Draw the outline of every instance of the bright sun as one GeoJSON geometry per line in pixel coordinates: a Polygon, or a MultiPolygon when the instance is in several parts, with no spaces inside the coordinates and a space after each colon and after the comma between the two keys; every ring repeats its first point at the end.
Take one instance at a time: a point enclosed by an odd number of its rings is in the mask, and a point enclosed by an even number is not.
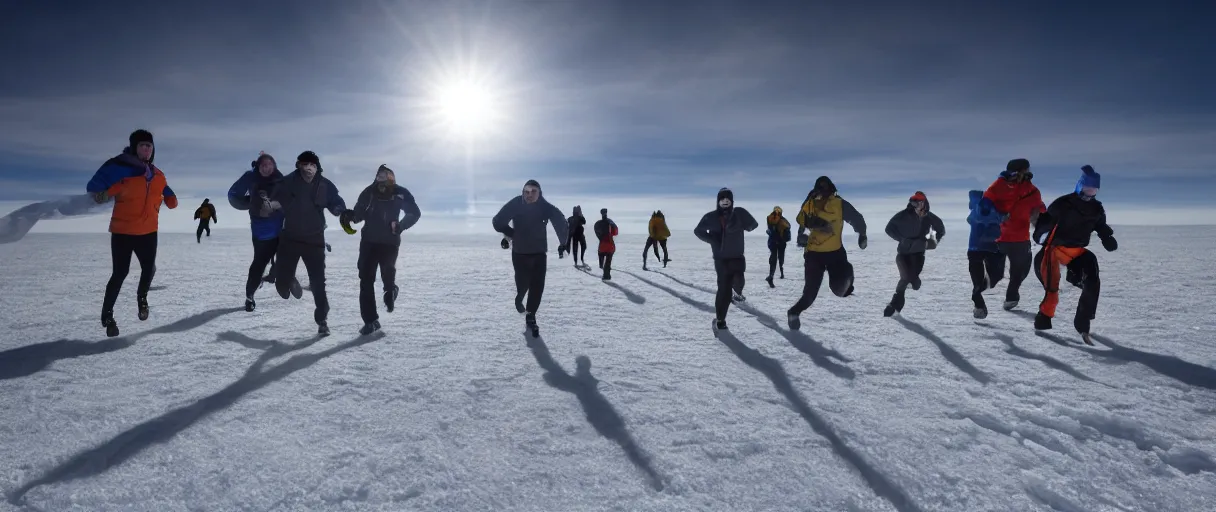
{"type": "Polygon", "coordinates": [[[456,135],[465,136],[474,136],[482,134],[494,128],[498,115],[496,103],[492,94],[487,87],[468,81],[458,81],[438,88],[435,100],[439,115],[444,125],[456,135]]]}

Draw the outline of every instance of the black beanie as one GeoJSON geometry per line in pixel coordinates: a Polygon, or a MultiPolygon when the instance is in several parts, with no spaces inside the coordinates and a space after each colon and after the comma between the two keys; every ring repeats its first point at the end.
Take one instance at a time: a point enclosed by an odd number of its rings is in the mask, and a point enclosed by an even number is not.
{"type": "Polygon", "coordinates": [[[716,201],[720,201],[724,198],[729,198],[732,202],[733,207],[734,198],[733,193],[728,187],[722,187],[718,192],[716,201]]]}
{"type": "Polygon", "coordinates": [[[303,151],[297,158],[297,168],[300,163],[311,163],[315,164],[318,168],[319,173],[321,166],[318,156],[314,152],[310,151],[303,151]]]}
{"type": "Polygon", "coordinates": [[[1016,172],[1025,170],[1029,169],[1030,165],[1029,160],[1022,158],[1018,158],[1009,161],[1005,170],[1011,172],[1016,172]]]}
{"type": "Polygon", "coordinates": [[[820,176],[815,182],[812,192],[812,196],[816,190],[826,195],[831,195],[837,193],[837,188],[828,176],[820,176]]]}
{"type": "Polygon", "coordinates": [[[133,151],[137,147],[139,143],[146,142],[154,145],[153,135],[148,130],[140,129],[131,133],[129,137],[129,146],[133,151]]]}

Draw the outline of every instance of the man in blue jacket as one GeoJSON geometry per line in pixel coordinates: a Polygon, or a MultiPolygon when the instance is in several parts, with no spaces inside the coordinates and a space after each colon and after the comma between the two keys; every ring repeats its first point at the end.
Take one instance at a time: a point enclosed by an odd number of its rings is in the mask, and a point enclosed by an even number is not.
{"type": "Polygon", "coordinates": [[[396,184],[395,173],[384,164],[378,168],[374,183],[363,190],[357,200],[355,207],[341,215],[344,227],[352,223],[366,222],[361,231],[358,265],[360,284],[360,311],[364,324],[359,332],[365,336],[380,329],[374,294],[374,287],[377,270],[379,270],[384,289],[383,297],[387,312],[392,312],[399,290],[395,282],[396,271],[395,266],[401,241],[401,233],[417,223],[421,214],[413,196],[407,189],[396,184]]]}
{"type": "MultiPolygon", "coordinates": [[[[262,152],[251,164],[252,170],[244,172],[230,188],[227,194],[229,204],[235,209],[249,212],[252,241],[254,251],[253,260],[249,268],[246,284],[245,311],[254,311],[256,304],[254,298],[267,265],[274,257],[279,245],[279,237],[283,222],[283,212],[271,210],[264,216],[264,207],[278,184],[283,178],[283,174],[277,169],[277,163],[271,155],[262,152]]],[[[302,289],[293,276],[291,283],[291,291],[297,297],[302,296],[302,289]]]]}
{"type": "Polygon", "coordinates": [[[986,304],[982,296],[983,292],[996,287],[1004,275],[1005,265],[1005,255],[999,250],[997,240],[1001,234],[1001,225],[1005,217],[995,210],[995,206],[990,199],[983,197],[984,191],[972,189],[969,193],[969,205],[970,211],[967,220],[970,226],[969,244],[967,255],[969,272],[973,283],[972,298],[974,305],[973,317],[977,319],[987,318],[986,304]]]}
{"type": "Polygon", "coordinates": [[[282,230],[276,256],[276,288],[282,298],[287,299],[299,262],[303,260],[310,282],[310,286],[315,302],[314,320],[318,325],[318,334],[327,336],[330,332],[327,323],[329,308],[325,285],[325,258],[326,246],[324,233],[326,226],[323,210],[328,210],[333,216],[339,216],[347,210],[336,186],[324,176],[318,156],[311,151],[305,151],[297,157],[296,170],[279,182],[261,212],[267,216],[274,212],[280,212],[283,216],[282,230]]]}
{"type": "Polygon", "coordinates": [[[533,337],[540,337],[535,317],[544,289],[547,266],[547,242],[546,225],[551,223],[559,239],[559,259],[568,249],[568,225],[561,211],[544,199],[539,183],[535,180],[527,180],[521,195],[508,201],[492,219],[494,230],[504,235],[501,245],[503,249],[511,249],[517,290],[515,305],[518,312],[525,313],[525,323],[533,337]],[[528,303],[523,302],[526,294],[528,303]]]}

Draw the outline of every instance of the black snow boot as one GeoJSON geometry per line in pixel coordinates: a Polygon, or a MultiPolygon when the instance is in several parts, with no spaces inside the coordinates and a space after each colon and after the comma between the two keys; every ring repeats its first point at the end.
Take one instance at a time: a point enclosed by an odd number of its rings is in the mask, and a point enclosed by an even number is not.
{"type": "Polygon", "coordinates": [[[140,321],[146,321],[149,316],[149,305],[146,296],[142,296],[137,298],[138,310],[138,317],[140,321]]]}
{"type": "Polygon", "coordinates": [[[1052,330],[1052,318],[1048,316],[1041,312],[1039,312],[1035,317],[1034,322],[1034,326],[1035,330],[1052,330]]]}
{"type": "Polygon", "coordinates": [[[327,336],[330,334],[330,330],[326,322],[322,322],[318,324],[318,335],[323,336],[327,336]]]}
{"type": "Polygon", "coordinates": [[[525,323],[527,328],[533,337],[535,338],[539,337],[539,329],[535,317],[534,313],[527,313],[525,319],[525,323]]]}
{"type": "Polygon", "coordinates": [[[375,332],[380,330],[381,326],[378,321],[374,321],[366,324],[360,329],[359,333],[364,336],[369,335],[375,332]]]}
{"type": "Polygon", "coordinates": [[[395,301],[398,296],[399,290],[398,286],[394,285],[392,289],[384,291],[384,302],[386,307],[386,311],[391,313],[394,309],[395,301]]]}
{"type": "Polygon", "coordinates": [[[252,297],[247,297],[245,301],[245,311],[250,312],[255,311],[256,303],[252,297]]]}
{"type": "Polygon", "coordinates": [[[102,313],[101,322],[102,326],[106,328],[107,337],[115,337],[119,335],[119,330],[112,313],[108,311],[102,313]]]}

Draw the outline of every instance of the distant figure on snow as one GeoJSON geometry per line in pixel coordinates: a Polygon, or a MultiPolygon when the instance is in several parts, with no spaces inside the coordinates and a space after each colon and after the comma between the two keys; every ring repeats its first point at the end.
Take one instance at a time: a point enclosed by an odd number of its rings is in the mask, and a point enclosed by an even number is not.
{"type": "Polygon", "coordinates": [[[784,263],[786,247],[791,240],[791,224],[783,215],[783,209],[776,205],[766,220],[769,254],[769,272],[766,281],[771,288],[775,287],[774,280],[774,273],[780,268],[780,278],[784,280],[784,263]]]}
{"type": "Polygon", "coordinates": [[[1046,210],[1039,190],[1031,181],[1033,177],[1028,160],[1020,158],[1009,161],[1006,168],[984,193],[985,198],[991,201],[996,211],[1003,215],[1000,235],[997,239],[998,249],[1009,258],[1009,283],[1003,308],[1008,311],[1016,307],[1020,300],[1020,286],[1030,272],[1032,261],[1030,231],[1038,216],[1046,210]]]}
{"type": "Polygon", "coordinates": [[[200,221],[196,233],[196,237],[197,243],[201,243],[201,240],[204,230],[209,238],[211,233],[210,226],[211,221],[218,222],[216,211],[213,204],[210,203],[209,199],[205,198],[202,204],[196,210],[194,214],[194,219],[200,221]]]}
{"type": "Polygon", "coordinates": [[[787,320],[790,330],[798,330],[800,326],[800,314],[812,306],[822,285],[824,274],[828,276],[830,290],[839,297],[848,297],[853,293],[854,269],[849,261],[842,241],[844,223],[849,223],[858,235],[858,247],[864,251],[868,245],[867,226],[863,217],[849,202],[840,197],[834,183],[826,176],[820,176],[804,201],[796,218],[799,228],[798,245],[804,248],[804,287],[801,297],[787,312],[787,320]]]}
{"type": "Polygon", "coordinates": [[[581,205],[576,205],[573,209],[573,215],[568,219],[567,223],[569,231],[568,238],[571,247],[570,251],[574,258],[574,266],[578,268],[580,260],[585,267],[590,268],[585,262],[585,253],[587,249],[587,241],[585,235],[585,230],[586,220],[582,212],[581,205]]]}
{"type": "Polygon", "coordinates": [[[1001,233],[1003,216],[995,210],[993,203],[984,196],[984,191],[972,189],[969,193],[969,204],[970,212],[967,218],[970,229],[967,257],[969,272],[973,286],[971,298],[974,306],[973,316],[977,319],[986,318],[988,312],[982,293],[997,286],[1004,274],[1005,264],[1005,255],[1000,252],[997,241],[1001,233]]]}
{"type": "Polygon", "coordinates": [[[1096,232],[1104,248],[1110,253],[1118,249],[1113,230],[1107,223],[1103,204],[1096,197],[1100,188],[1100,176],[1091,166],[1085,165],[1073,193],[1058,197],[1038,219],[1033,238],[1043,246],[1035,257],[1036,275],[1045,288],[1045,295],[1034,321],[1035,330],[1049,330],[1058,305],[1060,277],[1059,265],[1067,268],[1067,281],[1082,290],[1074,320],[1074,327],[1091,346],[1090,333],[1091,320],[1095,319],[1100,291],[1099,267],[1096,255],[1087,249],[1091,234],[1096,232]]]}
{"type": "Polygon", "coordinates": [[[516,285],[515,305],[518,312],[525,314],[525,324],[534,338],[540,336],[535,317],[543,295],[547,268],[547,242],[546,225],[551,223],[559,241],[559,258],[563,257],[568,245],[569,228],[561,211],[546,201],[543,197],[540,185],[536,180],[528,180],[522,190],[522,194],[506,202],[491,221],[495,231],[503,234],[502,249],[511,249],[516,285]],[[527,300],[526,307],[523,300],[526,294],[527,300]]]}
{"type": "Polygon", "coordinates": [[[597,221],[593,226],[594,232],[599,242],[597,249],[599,260],[599,266],[603,271],[602,280],[607,281],[611,281],[611,267],[612,259],[616,249],[615,244],[614,237],[618,235],[618,228],[614,221],[609,218],[607,212],[609,211],[605,208],[600,210],[601,216],[601,220],[597,221]]]}
{"type": "MultiPolygon", "coordinates": [[[[278,170],[276,160],[270,155],[262,152],[251,164],[251,170],[243,173],[232,185],[228,191],[227,196],[230,205],[235,209],[249,212],[253,251],[253,259],[249,267],[245,288],[246,293],[245,310],[251,312],[255,310],[256,304],[254,297],[256,291],[260,286],[259,280],[271,283],[275,283],[273,263],[267,278],[260,278],[268,263],[272,262],[279,246],[284,215],[282,211],[266,207],[277,187],[284,178],[283,174],[278,170]]],[[[302,289],[293,274],[290,283],[291,292],[297,297],[302,296],[302,289]]]]}
{"type": "Polygon", "coordinates": [[[910,284],[913,290],[919,290],[921,284],[920,275],[924,267],[926,251],[934,249],[946,233],[941,219],[930,211],[929,201],[923,192],[918,191],[910,197],[907,207],[893,216],[888,223],[885,231],[894,240],[898,242],[896,262],[900,277],[893,298],[884,310],[884,316],[889,317],[901,311],[905,304],[905,291],[910,284]],[[935,236],[930,234],[930,230],[935,231],[935,236]]]}
{"type": "Polygon", "coordinates": [[[667,241],[671,234],[665,220],[665,216],[660,209],[653,213],[648,225],[648,237],[643,250],[643,270],[648,270],[647,263],[648,250],[653,248],[656,259],[660,259],[659,252],[660,246],[663,251],[663,255],[661,259],[664,269],[671,260],[668,254],[667,241]]]}
{"type": "Polygon", "coordinates": [[[132,254],[139,260],[141,273],[136,294],[139,320],[144,321],[149,317],[148,293],[155,273],[158,238],[159,211],[162,203],[175,210],[178,202],[162,171],[153,164],[155,149],[152,133],[141,129],[130,134],[128,146],[119,155],[108,160],[96,171],[86,186],[86,191],[94,196],[94,202],[101,204],[116,198],[109,227],[111,234],[112,273],[106,287],[101,314],[101,323],[109,337],[119,336],[119,331],[113,313],[113,307],[129,270],[132,254]]]}
{"type": "Polygon", "coordinates": [[[717,289],[715,301],[715,317],[713,327],[715,333],[727,329],[725,318],[732,300],[741,302],[746,300],[742,293],[745,284],[744,273],[746,269],[745,250],[745,232],[755,230],[759,224],[745,208],[735,207],[733,192],[728,188],[719,189],[716,200],[716,209],[704,215],[694,230],[695,237],[710,245],[717,275],[717,289]]]}
{"type": "Polygon", "coordinates": [[[360,312],[364,324],[359,333],[366,336],[380,329],[374,294],[374,287],[377,270],[379,270],[383,285],[383,299],[387,312],[392,312],[399,290],[395,280],[396,273],[395,264],[398,256],[402,233],[417,223],[421,214],[413,196],[405,187],[397,185],[394,172],[384,164],[377,169],[374,182],[361,192],[353,209],[343,213],[344,224],[366,222],[361,231],[358,264],[358,272],[360,283],[360,312]]]}

